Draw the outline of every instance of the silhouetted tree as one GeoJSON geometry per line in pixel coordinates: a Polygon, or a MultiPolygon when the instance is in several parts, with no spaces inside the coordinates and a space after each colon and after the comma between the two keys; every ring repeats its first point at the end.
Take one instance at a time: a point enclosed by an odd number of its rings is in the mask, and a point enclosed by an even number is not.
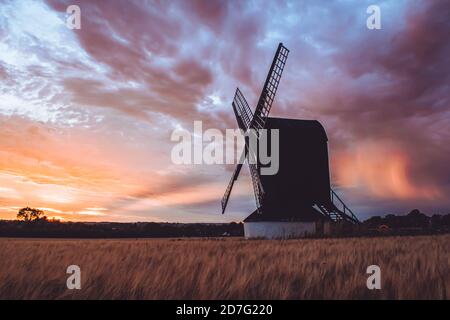
{"type": "Polygon", "coordinates": [[[379,216],[374,216],[364,221],[364,225],[365,225],[371,228],[375,228],[383,224],[383,218],[379,216]]]}
{"type": "Polygon", "coordinates": [[[418,227],[425,228],[429,226],[430,220],[430,218],[423,213],[422,213],[417,209],[413,209],[406,217],[406,224],[410,227],[418,227]]]}
{"type": "Polygon", "coordinates": [[[37,209],[28,207],[19,210],[17,217],[18,220],[23,220],[26,222],[30,222],[40,220],[46,220],[47,218],[42,210],[37,209]]]}

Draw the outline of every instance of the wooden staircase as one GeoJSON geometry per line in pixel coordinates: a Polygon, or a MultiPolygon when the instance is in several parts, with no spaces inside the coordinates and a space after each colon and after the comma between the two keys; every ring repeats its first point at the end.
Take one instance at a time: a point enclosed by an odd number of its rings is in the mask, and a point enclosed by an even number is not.
{"type": "Polygon", "coordinates": [[[334,191],[330,188],[331,192],[330,199],[332,200],[328,203],[322,204],[317,204],[316,207],[322,214],[331,220],[335,222],[341,222],[353,224],[360,224],[360,222],[356,216],[351,210],[334,191]]]}

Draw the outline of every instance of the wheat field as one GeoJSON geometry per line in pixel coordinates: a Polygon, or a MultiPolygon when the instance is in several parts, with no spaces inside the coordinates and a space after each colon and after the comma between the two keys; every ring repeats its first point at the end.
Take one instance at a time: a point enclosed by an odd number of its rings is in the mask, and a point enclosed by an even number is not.
{"type": "Polygon", "coordinates": [[[332,239],[308,239],[277,241],[233,239],[138,239],[116,240],[6,239],[0,239],[0,299],[448,299],[450,291],[449,253],[450,235],[434,236],[332,239]],[[382,290],[369,290],[366,286],[366,267],[373,264],[380,266],[382,290]],[[66,267],[74,264],[81,268],[81,290],[68,290],[66,286],[66,267]]]}

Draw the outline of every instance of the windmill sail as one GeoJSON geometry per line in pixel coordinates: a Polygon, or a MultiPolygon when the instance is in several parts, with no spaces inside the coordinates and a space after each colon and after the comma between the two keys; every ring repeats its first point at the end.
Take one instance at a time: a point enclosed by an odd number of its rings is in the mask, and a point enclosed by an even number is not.
{"type": "MultiPolygon", "coordinates": [[[[245,148],[240,158],[239,164],[237,165],[221,202],[222,206],[222,214],[225,211],[233,186],[239,175],[243,162],[247,159],[249,166],[254,193],[257,206],[257,209],[260,210],[261,205],[264,193],[256,164],[257,162],[256,152],[249,144],[248,140],[246,138],[245,148]]],[[[245,132],[248,131],[253,115],[247,102],[241,91],[237,88],[234,99],[232,104],[235,115],[240,129],[245,132]]],[[[252,132],[249,132],[250,135],[256,133],[252,132]]]]}
{"type": "Polygon", "coordinates": [[[280,43],[276,52],[275,56],[268,74],[261,94],[256,108],[255,110],[253,119],[251,123],[251,128],[256,130],[263,129],[273,103],[278,86],[280,82],[281,76],[284,69],[289,52],[289,50],[280,43]]]}
{"type": "MultiPolygon", "coordinates": [[[[241,91],[237,88],[232,105],[239,128],[250,135],[256,135],[257,139],[259,136],[259,130],[264,128],[268,116],[278,87],[287,58],[289,50],[280,43],[277,50],[268,74],[256,108],[254,113],[253,113],[241,91]]],[[[241,170],[244,159],[246,159],[249,165],[250,172],[256,203],[258,213],[263,203],[264,195],[264,190],[260,178],[258,167],[258,163],[257,150],[250,145],[247,138],[245,148],[242,154],[238,165],[236,166],[221,202],[222,208],[222,213],[224,213],[234,184],[238,177],[241,170]]]]}

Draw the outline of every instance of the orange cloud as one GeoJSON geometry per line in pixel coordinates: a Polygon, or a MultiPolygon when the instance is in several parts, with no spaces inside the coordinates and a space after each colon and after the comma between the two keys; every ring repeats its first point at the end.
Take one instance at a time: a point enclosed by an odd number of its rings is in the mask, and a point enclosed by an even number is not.
{"type": "Polygon", "coordinates": [[[426,199],[430,200],[440,198],[442,195],[441,191],[434,185],[417,184],[410,176],[410,160],[405,153],[388,144],[364,143],[350,150],[337,153],[335,163],[336,183],[342,187],[357,188],[365,188],[376,197],[385,198],[408,199],[426,199]]]}

